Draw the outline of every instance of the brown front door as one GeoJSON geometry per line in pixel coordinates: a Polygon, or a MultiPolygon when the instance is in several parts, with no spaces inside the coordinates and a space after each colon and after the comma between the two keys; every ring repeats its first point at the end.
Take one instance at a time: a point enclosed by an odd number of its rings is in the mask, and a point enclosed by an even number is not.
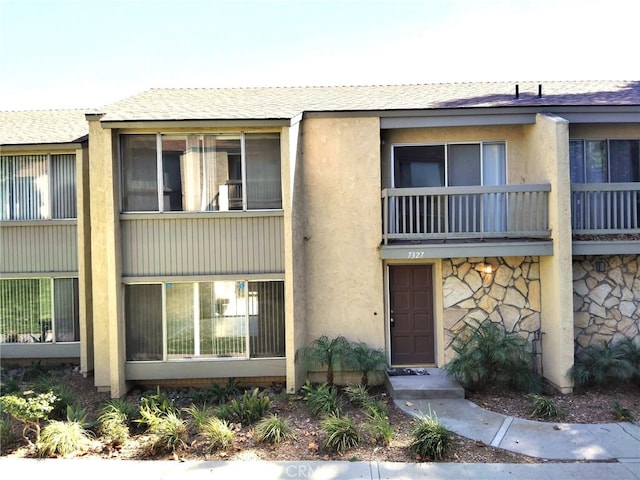
{"type": "Polygon", "coordinates": [[[435,363],[435,349],[433,304],[432,265],[395,265],[389,267],[391,361],[393,365],[408,365],[431,364],[435,363]]]}

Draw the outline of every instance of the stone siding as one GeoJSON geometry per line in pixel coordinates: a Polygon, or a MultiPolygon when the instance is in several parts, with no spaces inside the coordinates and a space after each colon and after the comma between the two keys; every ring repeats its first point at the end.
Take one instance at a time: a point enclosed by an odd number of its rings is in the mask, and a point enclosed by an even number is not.
{"type": "Polygon", "coordinates": [[[626,337],[634,339],[638,338],[640,327],[640,255],[614,255],[612,256],[576,256],[573,260],[573,278],[574,332],[577,349],[606,342],[616,342],[626,337]],[[598,271],[597,264],[600,263],[603,271],[598,271]]]}
{"type": "Polygon", "coordinates": [[[520,257],[463,258],[446,259],[442,262],[445,342],[445,362],[449,361],[454,355],[451,344],[456,334],[464,325],[465,321],[474,320],[481,322],[487,320],[502,324],[507,332],[516,332],[532,343],[539,333],[541,324],[540,313],[541,304],[540,287],[540,270],[538,257],[520,257]],[[492,273],[483,273],[486,265],[492,265],[492,273]]]}

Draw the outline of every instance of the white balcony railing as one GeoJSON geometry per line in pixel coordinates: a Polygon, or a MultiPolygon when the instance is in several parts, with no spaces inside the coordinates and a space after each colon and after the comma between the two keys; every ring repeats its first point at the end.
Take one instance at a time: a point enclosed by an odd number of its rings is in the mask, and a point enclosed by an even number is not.
{"type": "Polygon", "coordinates": [[[609,183],[587,184],[571,184],[571,192],[572,229],[574,234],[640,234],[640,182],[634,183],[609,183]]]}
{"type": "Polygon", "coordinates": [[[548,215],[548,195],[550,191],[550,184],[543,185],[515,185],[448,187],[391,188],[382,190],[383,226],[383,240],[385,244],[394,240],[414,241],[418,240],[456,238],[550,238],[548,215]]]}

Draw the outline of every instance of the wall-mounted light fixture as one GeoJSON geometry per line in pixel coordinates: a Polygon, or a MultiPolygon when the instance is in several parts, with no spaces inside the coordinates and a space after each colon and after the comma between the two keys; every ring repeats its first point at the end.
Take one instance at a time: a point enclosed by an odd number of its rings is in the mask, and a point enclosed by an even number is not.
{"type": "Polygon", "coordinates": [[[603,261],[597,261],[595,264],[595,268],[597,272],[605,272],[606,268],[606,263],[603,261]]]}
{"type": "Polygon", "coordinates": [[[492,274],[493,272],[493,266],[490,264],[484,264],[483,269],[483,273],[488,274],[492,274]]]}

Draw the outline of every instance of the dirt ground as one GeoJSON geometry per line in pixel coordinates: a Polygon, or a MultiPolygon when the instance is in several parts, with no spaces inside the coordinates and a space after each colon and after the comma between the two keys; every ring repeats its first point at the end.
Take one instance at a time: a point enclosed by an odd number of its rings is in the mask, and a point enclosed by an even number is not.
{"type": "MultiPolygon", "coordinates": [[[[154,451],[150,436],[134,430],[129,441],[116,449],[106,445],[97,437],[90,447],[75,456],[99,456],[104,458],[131,459],[221,460],[256,459],[276,461],[337,459],[342,460],[406,462],[423,461],[410,453],[409,447],[414,419],[397,408],[382,389],[373,390],[387,403],[390,422],[395,431],[390,445],[379,445],[369,440],[365,434],[357,447],[348,450],[342,454],[323,448],[320,422],[309,414],[301,395],[287,395],[279,385],[266,390],[272,400],[269,411],[289,420],[296,437],[273,446],[256,441],[252,426],[235,425],[236,434],[232,446],[222,451],[209,452],[204,439],[191,432],[185,446],[174,453],[154,451]]],[[[552,396],[554,400],[564,411],[564,416],[554,421],[573,423],[604,423],[618,421],[611,408],[616,400],[636,417],[640,419],[640,387],[636,385],[619,385],[612,388],[591,390],[584,393],[552,396]]],[[[445,461],[471,463],[544,463],[544,460],[516,454],[455,435],[454,445],[445,461]]],[[[480,394],[470,394],[468,398],[484,408],[508,415],[530,418],[531,401],[525,394],[493,390],[480,394]]],[[[87,408],[90,418],[95,420],[104,401],[108,400],[107,394],[96,392],[92,378],[84,378],[76,371],[67,370],[63,377],[73,390],[77,403],[87,408]]],[[[20,437],[20,427],[15,424],[14,443],[1,446],[1,455],[15,457],[33,457],[36,453],[20,437]]],[[[191,406],[190,389],[165,390],[182,407],[191,406]]],[[[352,418],[356,425],[363,425],[367,420],[361,412],[344,401],[344,413],[352,418]]],[[[155,393],[155,389],[134,389],[127,396],[135,402],[143,395],[155,393]]]]}

